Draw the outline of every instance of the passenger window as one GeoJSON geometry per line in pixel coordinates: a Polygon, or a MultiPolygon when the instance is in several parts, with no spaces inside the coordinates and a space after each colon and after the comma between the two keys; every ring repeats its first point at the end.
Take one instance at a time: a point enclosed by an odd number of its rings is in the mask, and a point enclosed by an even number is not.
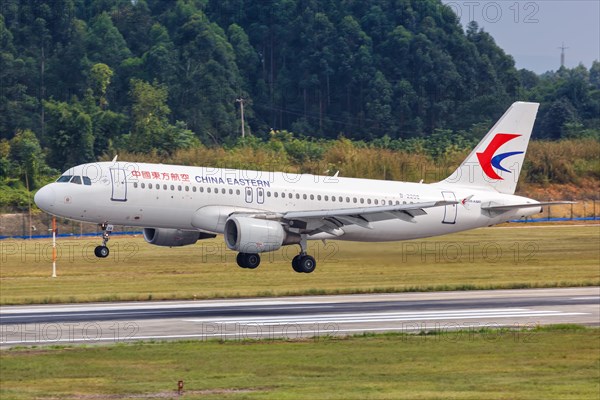
{"type": "Polygon", "coordinates": [[[144,189],[145,187],[145,183],[141,183],[141,188],[144,189]]]}
{"type": "Polygon", "coordinates": [[[236,189],[236,195],[240,195],[240,190],[238,189],[236,189]]]}
{"type": "Polygon", "coordinates": [[[296,195],[296,199],[300,199],[300,196],[297,192],[296,195]]]}
{"type": "Polygon", "coordinates": [[[336,197],[334,196],[332,196],[331,199],[332,202],[335,202],[336,201],[336,197]]]}
{"type": "Polygon", "coordinates": [[[192,188],[193,193],[194,192],[198,191],[197,190],[197,189],[194,185],[192,188]]]}
{"type": "Polygon", "coordinates": [[[182,186],[180,185],[178,185],[178,191],[182,191],[182,186]]]}
{"type": "Polygon", "coordinates": [[[138,187],[138,183],[136,182],[133,183],[134,188],[137,188],[138,187]]]}
{"type": "Polygon", "coordinates": [[[204,192],[204,188],[202,187],[199,188],[200,193],[203,193],[204,192]]]}
{"type": "Polygon", "coordinates": [[[364,204],[364,198],[360,198],[360,203],[363,204],[364,204]]]}
{"type": "Polygon", "coordinates": [[[303,199],[306,200],[307,199],[307,195],[305,194],[303,194],[303,199]]]}
{"type": "Polygon", "coordinates": [[[188,192],[189,192],[189,186],[185,186],[185,191],[188,192]]]}
{"type": "Polygon", "coordinates": [[[83,181],[84,185],[91,185],[91,179],[89,177],[85,176],[83,176],[83,181]]]}
{"type": "Polygon", "coordinates": [[[312,193],[310,196],[310,200],[314,200],[314,196],[312,193]]]}
{"type": "Polygon", "coordinates": [[[278,198],[278,192],[274,192],[274,197],[277,198],[278,198]]]}
{"type": "Polygon", "coordinates": [[[167,190],[167,186],[165,183],[163,186],[163,190],[167,190]]]}
{"type": "Polygon", "coordinates": [[[325,195],[324,198],[325,201],[328,201],[329,200],[329,196],[327,195],[325,195]]]}
{"type": "Polygon", "coordinates": [[[222,194],[226,194],[226,189],[223,188],[221,191],[222,194]]]}
{"type": "Polygon", "coordinates": [[[72,180],[71,178],[71,183],[77,184],[81,185],[82,184],[81,179],[81,177],[79,176],[73,176],[72,180]]]}
{"type": "Polygon", "coordinates": [[[207,193],[211,193],[211,189],[209,186],[207,189],[207,193]]]}
{"type": "Polygon", "coordinates": [[[371,204],[371,199],[367,199],[367,204],[371,204]]]}
{"type": "Polygon", "coordinates": [[[173,185],[171,185],[170,188],[173,192],[175,190],[175,186],[173,185]]]}
{"type": "Polygon", "coordinates": [[[293,194],[291,193],[290,192],[288,196],[291,200],[293,198],[293,194]]]}
{"type": "Polygon", "coordinates": [[[350,202],[350,198],[348,197],[346,197],[346,202],[349,203],[350,202]]]}
{"type": "Polygon", "coordinates": [[[148,186],[149,189],[152,189],[153,188],[153,184],[151,183],[149,183],[148,186]]]}
{"type": "Polygon", "coordinates": [[[376,206],[377,204],[378,206],[378,201],[376,198],[374,202],[376,206]]]}
{"type": "Polygon", "coordinates": [[[267,191],[267,197],[271,197],[271,192],[269,191],[267,191]]]}
{"type": "Polygon", "coordinates": [[[72,175],[64,175],[60,177],[59,177],[57,181],[55,182],[60,182],[62,183],[71,181],[72,175]]]}
{"type": "Polygon", "coordinates": [[[339,196],[338,198],[339,202],[343,202],[343,200],[342,196],[339,196]]]}
{"type": "Polygon", "coordinates": [[[353,199],[353,203],[357,203],[357,199],[355,196],[353,199]]]}
{"type": "Polygon", "coordinates": [[[320,201],[321,199],[321,195],[317,195],[317,200],[320,201]]]}
{"type": "Polygon", "coordinates": [[[229,194],[232,195],[233,193],[233,189],[229,189],[229,194]]]}

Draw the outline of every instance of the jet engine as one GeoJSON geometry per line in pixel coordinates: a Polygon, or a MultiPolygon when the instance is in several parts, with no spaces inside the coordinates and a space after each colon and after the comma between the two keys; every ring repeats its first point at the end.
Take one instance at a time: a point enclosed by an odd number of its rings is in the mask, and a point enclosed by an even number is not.
{"type": "Polygon", "coordinates": [[[292,233],[286,232],[279,222],[275,221],[245,217],[234,216],[227,219],[224,230],[225,242],[229,249],[245,253],[258,253],[278,250],[282,245],[296,244],[300,243],[300,236],[292,233]]]}
{"type": "Polygon", "coordinates": [[[159,246],[166,246],[171,247],[189,245],[196,243],[198,240],[212,238],[216,237],[216,235],[197,231],[189,231],[177,229],[157,228],[143,228],[143,234],[144,238],[148,243],[159,246]]]}

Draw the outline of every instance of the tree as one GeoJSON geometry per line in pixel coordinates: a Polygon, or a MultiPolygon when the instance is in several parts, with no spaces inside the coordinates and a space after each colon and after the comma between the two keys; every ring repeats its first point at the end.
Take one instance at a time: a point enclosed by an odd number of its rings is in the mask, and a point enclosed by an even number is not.
{"type": "Polygon", "coordinates": [[[235,61],[235,54],[224,32],[218,25],[209,22],[203,13],[197,12],[178,30],[175,36],[175,42],[180,50],[179,71],[177,83],[174,88],[178,95],[174,98],[174,108],[177,112],[177,116],[183,118],[191,129],[200,137],[206,140],[220,138],[221,140],[234,137],[237,130],[238,120],[236,116],[235,101],[241,91],[241,77],[235,61]]]}
{"type": "Polygon", "coordinates": [[[97,63],[92,66],[90,73],[90,86],[92,90],[97,101],[98,106],[102,109],[105,109],[107,107],[108,103],[106,99],[106,92],[110,83],[111,77],[113,76],[113,72],[108,65],[101,63],[97,63]]]}
{"type": "Polygon", "coordinates": [[[184,123],[177,121],[175,125],[169,124],[168,119],[171,111],[166,103],[168,96],[168,91],[166,87],[157,83],[151,84],[134,78],[131,82],[130,95],[132,99],[132,110],[131,132],[129,142],[129,150],[137,152],[148,152],[155,150],[161,153],[170,153],[176,149],[189,147],[194,144],[193,133],[185,127],[184,123]]]}
{"type": "Polygon", "coordinates": [[[112,68],[117,68],[124,59],[130,57],[131,53],[123,37],[119,31],[114,25],[111,18],[107,12],[103,12],[93,20],[89,31],[87,43],[89,58],[95,62],[105,63],[112,68]]]}
{"type": "Polygon", "coordinates": [[[94,140],[91,117],[84,111],[82,106],[77,102],[69,103],[51,100],[43,102],[47,112],[48,121],[47,136],[46,140],[50,149],[50,154],[51,166],[58,168],[62,170],[72,166],[93,161],[95,159],[94,154],[94,140]]]}
{"type": "Polygon", "coordinates": [[[20,171],[19,178],[24,184],[27,183],[30,189],[38,187],[38,179],[41,173],[48,173],[48,168],[44,158],[44,154],[35,133],[30,130],[17,131],[15,136],[8,142],[9,153],[9,157],[13,164],[18,167],[20,171]]]}

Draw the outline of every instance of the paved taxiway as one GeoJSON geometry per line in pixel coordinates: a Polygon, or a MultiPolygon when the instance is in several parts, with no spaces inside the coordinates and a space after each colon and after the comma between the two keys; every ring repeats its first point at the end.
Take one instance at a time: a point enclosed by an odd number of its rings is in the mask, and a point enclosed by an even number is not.
{"type": "Polygon", "coordinates": [[[0,347],[4,348],[19,345],[91,344],[139,340],[206,339],[223,339],[228,340],[290,338],[392,331],[408,332],[505,327],[518,328],[549,324],[572,323],[600,326],[600,287],[574,288],[445,292],[264,298],[220,300],[83,304],[23,306],[0,306],[0,347]]]}

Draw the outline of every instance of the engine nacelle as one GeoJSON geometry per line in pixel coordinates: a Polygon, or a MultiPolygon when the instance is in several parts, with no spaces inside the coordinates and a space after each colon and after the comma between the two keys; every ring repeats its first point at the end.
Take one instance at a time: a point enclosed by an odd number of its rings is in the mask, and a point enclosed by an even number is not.
{"type": "Polygon", "coordinates": [[[212,238],[216,237],[216,235],[195,231],[189,231],[177,229],[159,228],[143,228],[143,234],[144,238],[148,243],[159,246],[166,246],[171,247],[189,245],[196,243],[198,240],[212,238]]]}
{"type": "Polygon", "coordinates": [[[225,242],[229,249],[245,253],[258,253],[278,250],[282,245],[300,243],[300,235],[287,233],[279,222],[261,219],[234,216],[227,219],[224,230],[225,242]]]}

